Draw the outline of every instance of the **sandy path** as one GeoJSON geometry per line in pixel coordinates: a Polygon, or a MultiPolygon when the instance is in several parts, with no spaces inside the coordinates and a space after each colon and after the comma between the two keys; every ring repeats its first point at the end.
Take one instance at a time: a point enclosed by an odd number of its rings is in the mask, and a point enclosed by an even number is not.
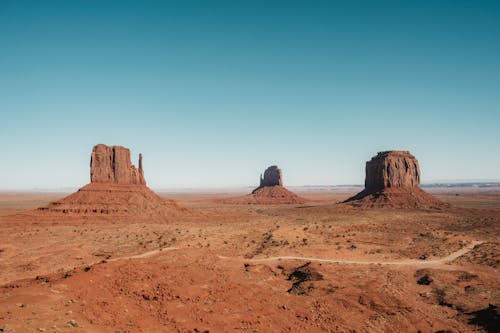
{"type": "MultiPolygon", "coordinates": [[[[472,243],[455,252],[445,257],[427,260],[408,259],[393,261],[381,261],[377,260],[373,261],[336,259],[330,259],[310,257],[292,256],[281,256],[262,258],[250,259],[246,259],[239,257],[235,257],[217,256],[221,259],[230,260],[235,260],[247,262],[269,262],[287,260],[297,260],[327,263],[342,264],[365,265],[382,265],[405,266],[413,266],[418,268],[433,267],[437,267],[447,269],[455,269],[455,266],[450,265],[449,263],[472,250],[477,245],[484,243],[480,241],[473,241],[472,243]]],[[[124,260],[147,258],[158,255],[164,252],[175,250],[182,250],[182,248],[172,247],[167,247],[129,256],[112,258],[105,260],[108,262],[112,262],[124,260]]],[[[91,266],[99,263],[103,261],[97,261],[86,265],[87,266],[91,266]]],[[[3,285],[15,282],[15,281],[1,283],[3,285]]]]}
{"type": "MultiPolygon", "coordinates": [[[[251,262],[263,262],[287,260],[295,260],[312,261],[326,263],[348,264],[361,265],[386,265],[405,266],[428,267],[445,265],[451,262],[470,251],[477,245],[481,244],[481,241],[473,241],[472,243],[455,252],[445,257],[426,260],[410,259],[396,260],[398,261],[363,260],[329,259],[312,257],[290,256],[281,256],[252,259],[241,259],[242,261],[251,262]]],[[[116,261],[130,259],[137,259],[151,257],[166,251],[181,249],[174,247],[169,247],[150,251],[135,255],[123,257],[119,257],[108,260],[109,261],[116,261]]],[[[240,258],[217,256],[221,259],[240,259],[240,258]]]]}
{"type": "Polygon", "coordinates": [[[149,251],[135,255],[122,257],[118,257],[106,260],[108,261],[106,262],[110,262],[128,259],[134,259],[147,258],[153,256],[154,256],[165,251],[167,251],[176,250],[180,248],[174,247],[165,247],[167,248],[162,248],[154,250],[149,251]]]}
{"type": "MultiPolygon", "coordinates": [[[[481,241],[473,241],[472,243],[453,253],[445,257],[427,260],[408,259],[393,261],[386,261],[374,260],[376,261],[333,259],[329,259],[309,257],[291,256],[282,256],[244,260],[250,262],[263,262],[287,260],[297,260],[312,261],[326,263],[348,264],[361,265],[387,265],[404,266],[427,267],[437,267],[445,265],[449,263],[472,250],[477,245],[481,244],[481,241]]],[[[219,257],[223,259],[229,259],[229,257],[219,257]]]]}

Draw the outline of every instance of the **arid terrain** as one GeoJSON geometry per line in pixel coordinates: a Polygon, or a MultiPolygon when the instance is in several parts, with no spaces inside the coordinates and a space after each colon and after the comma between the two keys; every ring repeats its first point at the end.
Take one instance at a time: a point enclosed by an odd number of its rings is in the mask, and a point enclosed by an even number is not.
{"type": "Polygon", "coordinates": [[[1,193],[0,198],[0,332],[391,332],[499,332],[500,280],[500,189],[455,189],[449,190],[433,189],[432,193],[450,206],[440,209],[404,209],[355,207],[340,202],[354,195],[356,191],[295,191],[308,202],[301,204],[275,205],[239,204],[228,199],[240,197],[248,193],[204,193],[161,194],[166,198],[173,199],[186,213],[158,219],[121,217],[115,218],[45,215],[34,210],[68,194],[58,193],[1,193]]]}

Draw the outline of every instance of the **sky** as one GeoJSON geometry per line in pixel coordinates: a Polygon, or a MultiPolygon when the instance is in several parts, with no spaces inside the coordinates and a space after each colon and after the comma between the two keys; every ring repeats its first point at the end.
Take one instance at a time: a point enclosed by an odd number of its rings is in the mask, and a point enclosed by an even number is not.
{"type": "Polygon", "coordinates": [[[78,187],[88,183],[90,152],[96,143],[129,147],[136,165],[139,152],[143,154],[146,180],[152,188],[203,188],[258,185],[260,172],[274,163],[283,169],[285,185],[332,185],[364,183],[364,163],[379,151],[393,149],[410,150],[419,160],[423,182],[439,180],[500,179],[500,1],[256,1],[104,1],[4,1],[0,1],[0,190],[78,187]]]}

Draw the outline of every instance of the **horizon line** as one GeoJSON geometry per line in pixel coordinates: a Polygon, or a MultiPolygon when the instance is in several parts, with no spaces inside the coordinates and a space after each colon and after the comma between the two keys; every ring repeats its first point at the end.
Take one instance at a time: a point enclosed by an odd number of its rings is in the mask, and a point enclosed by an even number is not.
{"type": "MultiPolygon", "coordinates": [[[[490,184],[496,186],[500,186],[500,179],[462,179],[458,180],[440,180],[426,181],[419,184],[423,187],[448,187],[445,185],[483,185],[490,184]]],[[[161,192],[163,191],[167,191],[206,190],[228,190],[249,189],[254,188],[259,185],[239,185],[217,186],[188,186],[158,187],[146,185],[153,190],[161,192]]],[[[75,191],[87,184],[76,186],[48,187],[18,188],[12,188],[0,189],[0,193],[13,192],[60,192],[75,191]]],[[[353,188],[364,187],[364,184],[314,184],[292,185],[286,185],[283,187],[296,188],[347,188],[351,187],[353,188]]]]}

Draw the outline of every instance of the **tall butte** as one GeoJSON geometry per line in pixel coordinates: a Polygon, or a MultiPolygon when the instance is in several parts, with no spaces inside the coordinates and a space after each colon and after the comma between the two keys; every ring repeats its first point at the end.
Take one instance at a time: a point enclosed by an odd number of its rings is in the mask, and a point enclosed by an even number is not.
{"type": "Polygon", "coordinates": [[[139,154],[139,165],[138,169],[133,165],[131,164],[130,151],[129,149],[119,146],[107,146],[103,144],[97,144],[92,150],[90,166],[91,170],[90,177],[92,183],[128,184],[129,185],[146,185],[142,163],[142,154],[139,154]]]}
{"type": "Polygon", "coordinates": [[[157,218],[163,219],[187,212],[187,210],[180,207],[171,200],[161,198],[146,186],[141,153],[139,156],[139,163],[137,169],[131,162],[129,149],[119,146],[107,146],[103,144],[98,144],[92,148],[90,163],[90,183],[81,188],[76,192],[58,201],[50,203],[47,207],[37,209],[48,214],[71,216],[104,217],[131,217],[138,218],[143,217],[149,220],[157,218]]]}
{"type": "Polygon", "coordinates": [[[366,207],[420,208],[440,208],[447,205],[420,188],[420,171],[417,159],[408,151],[384,151],[379,153],[370,160],[366,162],[366,168],[365,189],[354,196],[344,201],[355,206],[366,207]]]}
{"type": "Polygon", "coordinates": [[[259,188],[277,186],[283,186],[282,172],[280,168],[279,168],[275,165],[268,167],[265,171],[263,175],[261,173],[260,180],[260,184],[259,186],[254,192],[258,190],[259,188]]]}

